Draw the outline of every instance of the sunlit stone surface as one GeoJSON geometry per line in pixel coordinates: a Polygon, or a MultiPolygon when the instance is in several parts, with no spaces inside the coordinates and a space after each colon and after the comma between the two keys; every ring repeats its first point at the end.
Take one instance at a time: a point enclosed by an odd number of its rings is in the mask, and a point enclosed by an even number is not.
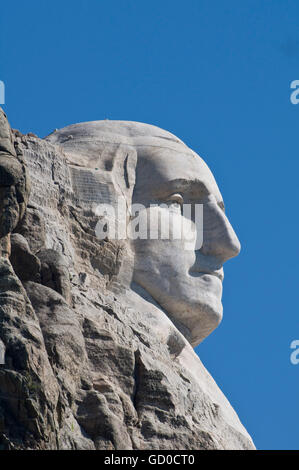
{"type": "MultiPolygon", "coordinates": [[[[210,334],[221,320],[222,264],[239,252],[239,242],[223,211],[222,198],[212,174],[204,162],[175,136],[154,126],[138,123],[111,121],[98,121],[75,125],[56,131],[44,140],[14,132],[12,141],[26,162],[31,181],[31,192],[25,215],[12,229],[10,263],[5,256],[0,257],[0,282],[1,298],[0,337],[6,349],[5,366],[0,368],[1,411],[0,444],[3,448],[76,449],[254,449],[252,441],[232,407],[191,348],[210,334]],[[152,204],[166,203],[165,215],[168,210],[177,221],[182,218],[180,203],[204,204],[203,246],[199,249],[185,249],[184,240],[134,240],[97,237],[96,232],[100,217],[98,205],[116,207],[120,200],[123,208],[115,218],[130,221],[132,204],[141,203],[145,208],[142,216],[149,216],[152,204]]],[[[114,220],[118,228],[121,220],[114,220]]]]}

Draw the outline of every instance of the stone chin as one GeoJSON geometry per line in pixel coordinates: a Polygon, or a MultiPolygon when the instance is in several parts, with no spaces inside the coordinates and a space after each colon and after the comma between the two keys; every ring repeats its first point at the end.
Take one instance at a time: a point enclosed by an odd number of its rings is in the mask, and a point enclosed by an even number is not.
{"type": "Polygon", "coordinates": [[[194,348],[203,341],[207,336],[213,332],[222,321],[223,313],[223,308],[221,300],[222,294],[222,281],[214,276],[206,274],[199,276],[194,276],[188,275],[183,279],[173,278],[167,279],[160,275],[154,275],[150,276],[144,271],[140,270],[136,270],[134,274],[134,282],[143,288],[164,311],[194,348]]]}

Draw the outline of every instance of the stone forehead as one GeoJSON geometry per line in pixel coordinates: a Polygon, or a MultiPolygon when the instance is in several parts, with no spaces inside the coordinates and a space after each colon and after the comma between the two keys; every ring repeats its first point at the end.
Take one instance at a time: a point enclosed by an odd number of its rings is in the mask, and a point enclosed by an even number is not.
{"type": "Polygon", "coordinates": [[[44,139],[50,142],[62,146],[66,152],[79,154],[85,151],[95,152],[97,146],[109,145],[124,146],[139,147],[155,147],[164,148],[185,153],[194,153],[185,143],[171,133],[153,125],[131,121],[117,121],[104,120],[100,121],[94,121],[74,124],[55,131],[44,139]]]}

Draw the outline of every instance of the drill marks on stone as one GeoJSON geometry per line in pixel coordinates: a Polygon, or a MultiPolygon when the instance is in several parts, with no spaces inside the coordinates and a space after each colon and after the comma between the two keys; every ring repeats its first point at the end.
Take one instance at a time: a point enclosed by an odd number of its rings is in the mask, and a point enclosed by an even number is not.
{"type": "Polygon", "coordinates": [[[109,189],[106,184],[99,181],[95,175],[92,170],[79,169],[71,166],[71,171],[73,187],[75,195],[77,195],[80,201],[88,203],[111,203],[111,197],[109,189]]]}

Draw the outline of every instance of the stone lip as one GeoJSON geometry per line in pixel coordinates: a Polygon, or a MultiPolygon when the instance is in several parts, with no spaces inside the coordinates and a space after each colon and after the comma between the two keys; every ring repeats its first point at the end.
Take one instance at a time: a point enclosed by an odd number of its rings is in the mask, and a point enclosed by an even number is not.
{"type": "Polygon", "coordinates": [[[108,241],[98,241],[94,233],[95,217],[87,205],[74,194],[72,175],[63,143],[50,136],[44,140],[31,136],[15,136],[25,161],[32,183],[26,214],[13,231],[11,260],[0,257],[0,338],[6,349],[5,364],[0,366],[0,449],[162,449],[254,449],[254,444],[232,407],[183,336],[154,303],[140,297],[135,291],[123,289],[118,280],[123,258],[129,256],[126,248],[108,241]]]}

